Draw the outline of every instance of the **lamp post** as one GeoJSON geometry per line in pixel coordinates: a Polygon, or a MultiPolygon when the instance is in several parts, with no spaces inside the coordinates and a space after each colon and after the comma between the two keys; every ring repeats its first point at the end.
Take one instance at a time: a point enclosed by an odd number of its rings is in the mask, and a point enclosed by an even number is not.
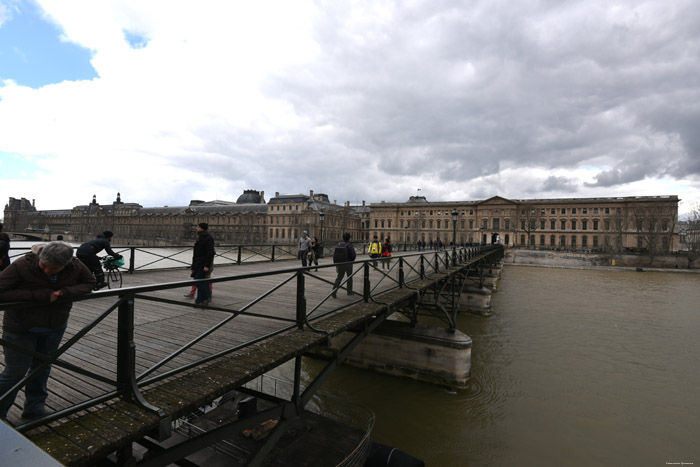
{"type": "Polygon", "coordinates": [[[323,243],[323,228],[325,216],[325,213],[322,211],[319,212],[320,226],[320,233],[319,237],[320,249],[320,257],[324,257],[324,255],[323,250],[324,252],[323,243]]]}
{"type": "Polygon", "coordinates": [[[454,208],[451,213],[453,225],[453,264],[456,264],[456,228],[458,216],[458,211],[454,208]]]}
{"type": "Polygon", "coordinates": [[[406,224],[404,227],[404,252],[408,251],[407,250],[407,241],[408,243],[407,237],[407,233],[408,227],[406,224]]]}

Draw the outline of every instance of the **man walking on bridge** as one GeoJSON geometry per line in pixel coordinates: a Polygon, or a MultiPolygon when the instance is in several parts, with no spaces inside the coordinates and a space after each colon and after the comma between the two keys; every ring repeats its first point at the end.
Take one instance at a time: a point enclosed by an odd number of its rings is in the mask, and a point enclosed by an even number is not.
{"type": "MultiPolygon", "coordinates": [[[[95,283],[94,275],[81,261],[73,257],[73,248],[64,242],[50,242],[42,249],[40,254],[28,253],[14,262],[0,274],[0,302],[29,302],[24,305],[5,310],[3,320],[3,345],[5,368],[0,377],[0,399],[28,373],[40,367],[45,361],[25,352],[34,352],[50,356],[58,349],[64,333],[72,305],[71,298],[91,292],[95,283]]],[[[48,395],[47,386],[51,366],[47,365],[26,382],[23,418],[31,420],[45,415],[45,401],[48,395]]],[[[18,389],[5,397],[0,403],[0,418],[5,418],[16,396],[18,389]]]]}
{"type": "Polygon", "coordinates": [[[302,267],[307,267],[307,261],[309,250],[311,246],[312,240],[308,235],[308,231],[304,230],[302,236],[298,242],[298,255],[302,263],[302,267]]]}
{"type": "Polygon", "coordinates": [[[332,298],[336,298],[337,290],[341,283],[344,276],[347,275],[348,279],[346,284],[348,296],[353,294],[352,288],[353,282],[352,274],[353,266],[350,262],[355,261],[356,257],[354,246],[350,241],[350,234],[346,232],[343,235],[343,241],[339,242],[334,250],[333,263],[348,263],[336,265],[337,276],[332,294],[332,298]]]}
{"type": "MultiPolygon", "coordinates": [[[[214,238],[208,233],[208,224],[203,222],[197,225],[197,240],[194,245],[191,269],[193,279],[203,279],[211,276],[215,254],[214,238]]],[[[197,296],[195,300],[196,304],[208,305],[211,300],[211,290],[208,284],[197,285],[197,296]]]]}

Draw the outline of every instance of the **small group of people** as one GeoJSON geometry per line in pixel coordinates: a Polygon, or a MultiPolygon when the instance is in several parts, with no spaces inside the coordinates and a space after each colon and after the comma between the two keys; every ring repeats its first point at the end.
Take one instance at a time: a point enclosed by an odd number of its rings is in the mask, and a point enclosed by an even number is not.
{"type": "MultiPolygon", "coordinates": [[[[383,244],[379,240],[377,235],[375,234],[372,241],[368,247],[368,252],[371,258],[379,259],[380,257],[382,260],[382,269],[389,269],[390,267],[392,248],[390,237],[387,237],[383,244]]],[[[374,260],[372,264],[376,267],[378,261],[374,260]]]]}
{"type": "Polygon", "coordinates": [[[316,272],[318,269],[318,260],[321,256],[321,245],[317,237],[309,237],[308,231],[304,230],[298,241],[298,257],[301,261],[302,267],[316,265],[316,272]]]}

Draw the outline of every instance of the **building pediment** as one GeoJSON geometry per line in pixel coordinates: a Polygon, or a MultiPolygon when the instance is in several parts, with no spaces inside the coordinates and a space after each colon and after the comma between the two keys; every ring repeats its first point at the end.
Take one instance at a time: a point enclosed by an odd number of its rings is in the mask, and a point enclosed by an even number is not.
{"type": "Polygon", "coordinates": [[[518,204],[511,200],[499,196],[495,196],[476,203],[479,206],[483,206],[500,205],[498,206],[507,205],[514,205],[518,204]]]}

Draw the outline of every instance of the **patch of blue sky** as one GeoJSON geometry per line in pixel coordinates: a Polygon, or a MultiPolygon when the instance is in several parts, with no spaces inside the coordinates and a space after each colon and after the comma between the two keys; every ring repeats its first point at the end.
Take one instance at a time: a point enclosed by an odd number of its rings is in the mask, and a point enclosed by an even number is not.
{"type": "Polygon", "coordinates": [[[32,2],[20,3],[9,19],[0,26],[0,80],[11,79],[20,85],[36,88],[69,80],[87,80],[98,77],[90,62],[92,52],[75,44],[63,41],[60,38],[62,32],[54,25],[42,18],[32,2]]]}
{"type": "Polygon", "coordinates": [[[125,30],[124,35],[126,40],[129,44],[132,49],[138,49],[146,47],[148,40],[142,36],[134,33],[129,32],[125,30]]]}
{"type": "Polygon", "coordinates": [[[41,170],[38,164],[39,160],[38,158],[31,158],[13,153],[7,152],[0,150],[0,180],[6,179],[29,178],[33,178],[37,171],[41,170]]]}

